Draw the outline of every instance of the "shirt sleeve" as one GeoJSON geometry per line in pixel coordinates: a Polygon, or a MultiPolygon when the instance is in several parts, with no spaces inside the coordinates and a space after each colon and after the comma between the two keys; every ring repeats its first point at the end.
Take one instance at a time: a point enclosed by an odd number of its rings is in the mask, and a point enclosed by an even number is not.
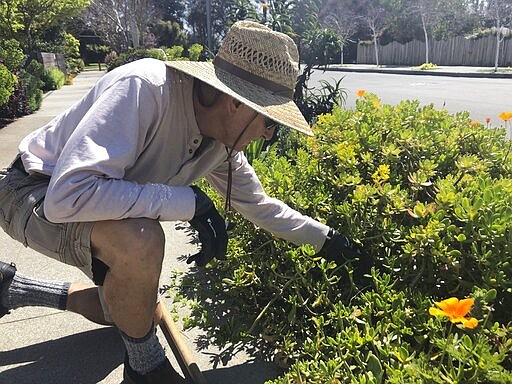
{"type": "MultiPolygon", "coordinates": [[[[234,208],[250,221],[280,238],[290,241],[296,245],[311,244],[317,252],[321,249],[329,231],[329,227],[317,221],[298,212],[279,200],[268,196],[265,192],[253,168],[248,162],[244,154],[240,152],[233,157],[233,166],[231,202],[234,208]]],[[[228,166],[226,161],[207,177],[208,182],[222,195],[226,196],[228,166]]]]}
{"type": "Polygon", "coordinates": [[[49,221],[57,222],[92,221],[143,217],[165,220],[188,220],[193,216],[195,204],[193,192],[189,187],[173,187],[161,184],[139,184],[133,181],[123,179],[126,170],[136,162],[146,143],[145,139],[159,111],[159,87],[150,84],[144,80],[133,76],[116,82],[101,93],[88,111],[80,121],[63,148],[51,177],[44,203],[44,212],[49,221]]]}

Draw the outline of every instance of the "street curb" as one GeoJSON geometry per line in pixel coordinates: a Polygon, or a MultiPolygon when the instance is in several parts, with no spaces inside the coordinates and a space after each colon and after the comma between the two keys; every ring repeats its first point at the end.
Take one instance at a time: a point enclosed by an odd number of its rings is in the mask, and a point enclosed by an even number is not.
{"type": "Polygon", "coordinates": [[[328,67],[325,69],[329,71],[344,72],[373,73],[408,75],[422,75],[454,77],[484,78],[501,78],[512,79],[512,73],[493,73],[465,72],[455,72],[439,70],[438,71],[426,70],[415,70],[397,69],[375,68],[328,67]]]}

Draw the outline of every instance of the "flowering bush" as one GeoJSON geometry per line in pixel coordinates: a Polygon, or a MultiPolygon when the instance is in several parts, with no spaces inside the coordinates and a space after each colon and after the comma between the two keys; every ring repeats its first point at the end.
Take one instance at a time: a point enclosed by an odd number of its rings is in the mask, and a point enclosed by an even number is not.
{"type": "Polygon", "coordinates": [[[394,107],[381,104],[375,95],[361,92],[355,111],[335,109],[333,113],[318,117],[313,138],[295,137],[296,147],[283,154],[271,149],[263,161],[255,159],[253,164],[268,194],[281,199],[294,208],[331,226],[361,242],[374,261],[371,287],[357,287],[350,280],[352,266],[323,261],[309,246],[297,247],[277,239],[240,218],[225,261],[217,261],[199,275],[189,273],[180,288],[181,294],[199,299],[193,313],[197,324],[207,329],[211,338],[219,343],[264,340],[287,372],[271,383],[456,383],[463,382],[512,383],[512,214],[512,166],[511,143],[504,140],[504,129],[487,129],[480,124],[472,124],[467,113],[451,114],[407,100],[394,107]]]}
{"type": "Polygon", "coordinates": [[[417,68],[420,70],[428,70],[437,69],[438,66],[436,64],[432,63],[424,63],[417,68]]]}

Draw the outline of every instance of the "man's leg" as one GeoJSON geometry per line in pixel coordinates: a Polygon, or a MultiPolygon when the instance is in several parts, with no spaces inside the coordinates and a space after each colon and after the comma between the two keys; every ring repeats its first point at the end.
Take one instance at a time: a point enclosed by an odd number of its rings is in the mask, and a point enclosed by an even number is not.
{"type": "MultiPolygon", "coordinates": [[[[165,237],[158,221],[146,219],[129,219],[127,220],[98,222],[94,224],[90,239],[93,256],[101,260],[109,267],[103,285],[103,292],[111,317],[120,330],[135,338],[146,335],[151,325],[160,321],[161,315],[155,314],[158,284],[163,258],[165,237]]],[[[60,309],[65,309],[82,315],[92,321],[102,324],[108,324],[104,317],[104,313],[100,299],[98,287],[92,284],[70,283],[36,279],[31,277],[25,276],[6,264],[6,272],[13,269],[12,276],[1,280],[0,299],[8,310],[26,306],[44,306],[60,309]]]]}
{"type": "Polygon", "coordinates": [[[0,318],[11,310],[27,306],[40,306],[64,310],[66,307],[69,288],[69,283],[56,281],[52,281],[32,278],[17,272],[15,265],[2,262],[0,262],[0,318]]]}
{"type": "Polygon", "coordinates": [[[91,235],[91,247],[93,255],[109,267],[103,283],[103,299],[107,305],[110,316],[120,331],[127,350],[124,373],[125,381],[129,383],[143,383],[147,382],[164,383],[185,383],[171,366],[156,335],[154,319],[155,313],[160,313],[157,309],[157,300],[158,286],[164,254],[165,236],[160,225],[156,220],[146,219],[128,219],[117,221],[108,221],[95,223],[91,235]]]}
{"type": "MultiPolygon", "coordinates": [[[[79,314],[91,321],[101,325],[114,325],[104,318],[104,310],[101,303],[98,286],[91,284],[75,283],[71,283],[68,292],[66,310],[79,314]]],[[[159,325],[162,318],[162,314],[160,306],[157,306],[155,311],[153,320],[155,325],[159,325]]]]}
{"type": "MultiPolygon", "coordinates": [[[[3,306],[7,311],[26,306],[42,306],[57,309],[70,311],[81,315],[91,321],[101,325],[113,325],[111,322],[106,320],[104,316],[104,312],[99,295],[99,291],[97,285],[78,283],[70,283],[59,281],[52,281],[39,279],[27,276],[19,272],[12,266],[8,264],[0,262],[0,273],[4,272],[6,275],[0,277],[0,307],[3,306]],[[14,272],[12,278],[6,273],[10,270],[14,272]]],[[[158,306],[154,316],[154,323],[159,324],[162,317],[161,311],[158,306]]]]}
{"type": "Polygon", "coordinates": [[[148,219],[126,219],[128,220],[108,221],[95,223],[91,236],[91,244],[93,255],[106,264],[109,268],[103,284],[103,292],[111,317],[118,328],[131,337],[138,338],[145,336],[153,323],[153,316],[155,311],[159,280],[164,253],[165,236],[161,227],[157,221],[148,219]]]}
{"type": "Polygon", "coordinates": [[[71,283],[68,292],[66,310],[71,311],[75,313],[80,314],[89,320],[98,324],[105,325],[112,325],[110,321],[105,320],[103,308],[99,296],[99,291],[97,286],[91,284],[71,283]]]}

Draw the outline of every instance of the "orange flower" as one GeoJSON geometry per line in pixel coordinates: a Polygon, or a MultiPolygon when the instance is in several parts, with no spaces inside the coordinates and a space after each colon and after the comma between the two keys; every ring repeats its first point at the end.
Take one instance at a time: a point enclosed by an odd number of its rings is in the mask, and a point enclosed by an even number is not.
{"type": "Polygon", "coordinates": [[[475,301],[471,298],[459,300],[458,298],[453,297],[439,302],[435,302],[435,304],[438,308],[433,307],[429,308],[429,314],[433,316],[437,316],[448,317],[452,323],[462,323],[464,327],[472,329],[478,325],[478,320],[474,318],[466,316],[471,309],[475,301]]]}
{"type": "Polygon", "coordinates": [[[486,117],[485,121],[486,121],[487,124],[489,124],[491,120],[491,118],[490,117],[486,117]]]}
{"type": "Polygon", "coordinates": [[[365,95],[366,91],[362,89],[361,89],[356,92],[358,97],[363,97],[365,95]]]}
{"type": "Polygon", "coordinates": [[[512,112],[503,112],[499,114],[499,116],[502,120],[507,121],[511,118],[512,118],[512,112]]]}

